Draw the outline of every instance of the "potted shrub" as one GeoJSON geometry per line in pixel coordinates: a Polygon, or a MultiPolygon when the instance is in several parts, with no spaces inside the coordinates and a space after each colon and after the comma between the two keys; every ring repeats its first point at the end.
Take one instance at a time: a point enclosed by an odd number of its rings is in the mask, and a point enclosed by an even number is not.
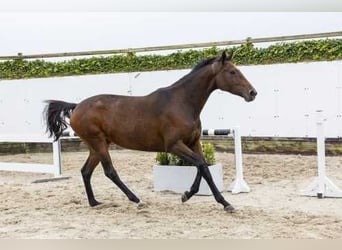
{"type": "MultiPolygon", "coordinates": [[[[189,190],[195,178],[197,172],[197,168],[190,163],[186,162],[173,154],[162,152],[163,153],[158,153],[156,158],[157,164],[153,168],[153,177],[154,191],[172,191],[176,193],[183,193],[189,190]]],[[[202,146],[204,156],[206,161],[209,165],[209,170],[218,189],[221,191],[223,190],[223,181],[222,164],[215,164],[215,153],[214,146],[210,143],[203,143],[202,146]]],[[[213,195],[206,181],[202,177],[199,192],[196,194],[203,195],[213,195]]]]}

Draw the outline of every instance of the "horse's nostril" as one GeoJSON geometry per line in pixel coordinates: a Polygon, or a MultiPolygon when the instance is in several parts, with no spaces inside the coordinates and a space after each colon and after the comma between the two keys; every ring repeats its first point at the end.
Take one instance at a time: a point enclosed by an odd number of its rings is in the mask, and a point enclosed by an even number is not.
{"type": "Polygon", "coordinates": [[[257,93],[254,89],[251,89],[249,92],[250,95],[254,97],[258,94],[257,93]]]}

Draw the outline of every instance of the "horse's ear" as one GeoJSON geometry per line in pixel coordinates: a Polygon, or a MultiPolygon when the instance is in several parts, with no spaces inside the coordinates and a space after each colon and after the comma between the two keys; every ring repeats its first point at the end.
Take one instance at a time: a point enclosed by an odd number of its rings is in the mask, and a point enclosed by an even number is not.
{"type": "Polygon", "coordinates": [[[222,53],[221,60],[221,61],[223,65],[226,59],[227,59],[227,55],[225,49],[222,53]]]}
{"type": "Polygon", "coordinates": [[[222,53],[221,59],[222,65],[226,60],[231,61],[233,57],[233,53],[228,55],[227,56],[227,52],[224,50],[222,53]]]}

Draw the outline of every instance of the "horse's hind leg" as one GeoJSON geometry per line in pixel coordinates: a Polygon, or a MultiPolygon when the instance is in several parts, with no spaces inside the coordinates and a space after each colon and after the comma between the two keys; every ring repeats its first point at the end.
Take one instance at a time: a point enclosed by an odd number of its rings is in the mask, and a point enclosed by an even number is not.
{"type": "Polygon", "coordinates": [[[91,182],[90,182],[93,171],[100,161],[96,153],[91,149],[90,148],[90,152],[88,158],[82,168],[81,171],[88,199],[89,205],[92,206],[92,207],[100,204],[94,197],[93,191],[91,186],[91,182]]]}
{"type": "Polygon", "coordinates": [[[134,202],[136,203],[140,203],[140,201],[132,191],[122,182],[113,166],[111,158],[108,151],[108,145],[105,141],[100,139],[100,137],[94,140],[97,140],[91,143],[92,148],[95,149],[103,167],[105,175],[111,180],[125,193],[129,200],[134,202]]]}
{"type": "Polygon", "coordinates": [[[105,175],[117,185],[126,195],[130,201],[137,203],[141,202],[140,201],[132,191],[122,182],[112,164],[112,162],[110,156],[108,152],[107,152],[101,156],[101,161],[104,171],[105,175]]]}

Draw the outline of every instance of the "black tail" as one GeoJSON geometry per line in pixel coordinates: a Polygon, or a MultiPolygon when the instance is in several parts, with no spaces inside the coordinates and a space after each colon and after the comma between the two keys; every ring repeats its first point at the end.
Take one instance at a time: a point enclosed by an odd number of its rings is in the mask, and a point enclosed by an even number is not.
{"type": "Polygon", "coordinates": [[[66,117],[70,119],[71,113],[75,108],[78,104],[65,102],[61,101],[49,100],[44,102],[48,103],[44,111],[44,116],[47,127],[46,132],[49,132],[49,137],[50,137],[54,136],[54,140],[57,141],[60,137],[65,129],[66,129],[68,125],[65,119],[66,117]]]}

